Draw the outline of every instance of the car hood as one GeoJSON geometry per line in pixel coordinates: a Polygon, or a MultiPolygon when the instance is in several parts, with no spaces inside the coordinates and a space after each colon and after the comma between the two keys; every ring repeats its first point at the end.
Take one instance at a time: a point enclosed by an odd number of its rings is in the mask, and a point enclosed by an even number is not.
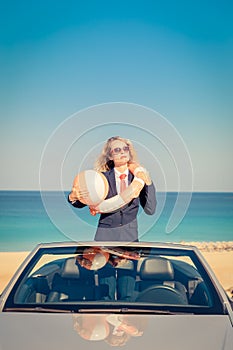
{"type": "Polygon", "coordinates": [[[204,350],[208,349],[215,350],[225,350],[232,349],[233,339],[233,329],[227,316],[221,315],[216,316],[202,315],[145,315],[93,314],[65,314],[31,313],[0,313],[0,349],[7,350],[21,349],[28,350],[54,349],[58,350],[71,349],[88,349],[103,350],[118,346],[124,347],[129,350],[142,349],[145,345],[154,349],[175,349],[204,350]]]}

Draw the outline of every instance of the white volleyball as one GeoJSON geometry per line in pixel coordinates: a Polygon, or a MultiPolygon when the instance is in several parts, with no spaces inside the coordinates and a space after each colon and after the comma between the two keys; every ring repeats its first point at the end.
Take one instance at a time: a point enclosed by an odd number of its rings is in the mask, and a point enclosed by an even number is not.
{"type": "Polygon", "coordinates": [[[93,206],[97,205],[105,199],[108,193],[109,187],[108,182],[105,176],[100,172],[93,170],[87,170],[80,172],[76,177],[74,181],[74,186],[78,192],[79,191],[88,193],[84,196],[79,198],[80,201],[85,204],[89,206],[93,206]]]}

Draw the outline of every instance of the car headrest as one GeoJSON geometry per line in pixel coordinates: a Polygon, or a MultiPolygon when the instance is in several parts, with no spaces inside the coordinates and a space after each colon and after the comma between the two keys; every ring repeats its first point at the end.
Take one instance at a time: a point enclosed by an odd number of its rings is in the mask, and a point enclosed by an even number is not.
{"type": "Polygon", "coordinates": [[[174,270],[172,265],[170,261],[164,258],[160,257],[153,257],[155,258],[150,258],[143,260],[141,265],[140,272],[140,278],[143,280],[151,280],[170,281],[174,280],[174,270]]]}
{"type": "Polygon", "coordinates": [[[80,277],[80,273],[78,265],[76,263],[76,259],[74,258],[69,258],[65,260],[62,271],[61,276],[63,278],[75,279],[79,279],[80,277]]]}

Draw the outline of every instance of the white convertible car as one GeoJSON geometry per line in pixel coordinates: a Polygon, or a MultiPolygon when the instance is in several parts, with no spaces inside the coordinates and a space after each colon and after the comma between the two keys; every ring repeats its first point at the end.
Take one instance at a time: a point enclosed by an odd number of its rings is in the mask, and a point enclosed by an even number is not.
{"type": "Polygon", "coordinates": [[[112,347],[125,347],[125,349],[142,349],[146,347],[156,349],[233,350],[233,318],[232,303],[205,260],[197,248],[175,244],[150,243],[88,242],[63,242],[65,243],[40,244],[32,251],[18,270],[2,294],[0,300],[0,349],[6,350],[25,349],[41,350],[88,349],[103,350],[112,347]]]}

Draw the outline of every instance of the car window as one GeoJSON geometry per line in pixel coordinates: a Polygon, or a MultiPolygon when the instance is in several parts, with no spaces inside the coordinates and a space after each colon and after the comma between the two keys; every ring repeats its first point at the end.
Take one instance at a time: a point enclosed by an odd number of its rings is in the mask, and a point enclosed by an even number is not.
{"type": "Polygon", "coordinates": [[[41,305],[45,306],[64,305],[88,306],[92,305],[99,306],[110,305],[136,307],[175,307],[194,311],[199,309],[207,310],[216,307],[216,294],[209,278],[199,261],[192,252],[185,250],[172,250],[149,248],[119,247],[115,248],[103,247],[86,247],[72,249],[52,249],[39,251],[22,275],[12,291],[7,304],[8,307],[36,306],[41,305]]]}

